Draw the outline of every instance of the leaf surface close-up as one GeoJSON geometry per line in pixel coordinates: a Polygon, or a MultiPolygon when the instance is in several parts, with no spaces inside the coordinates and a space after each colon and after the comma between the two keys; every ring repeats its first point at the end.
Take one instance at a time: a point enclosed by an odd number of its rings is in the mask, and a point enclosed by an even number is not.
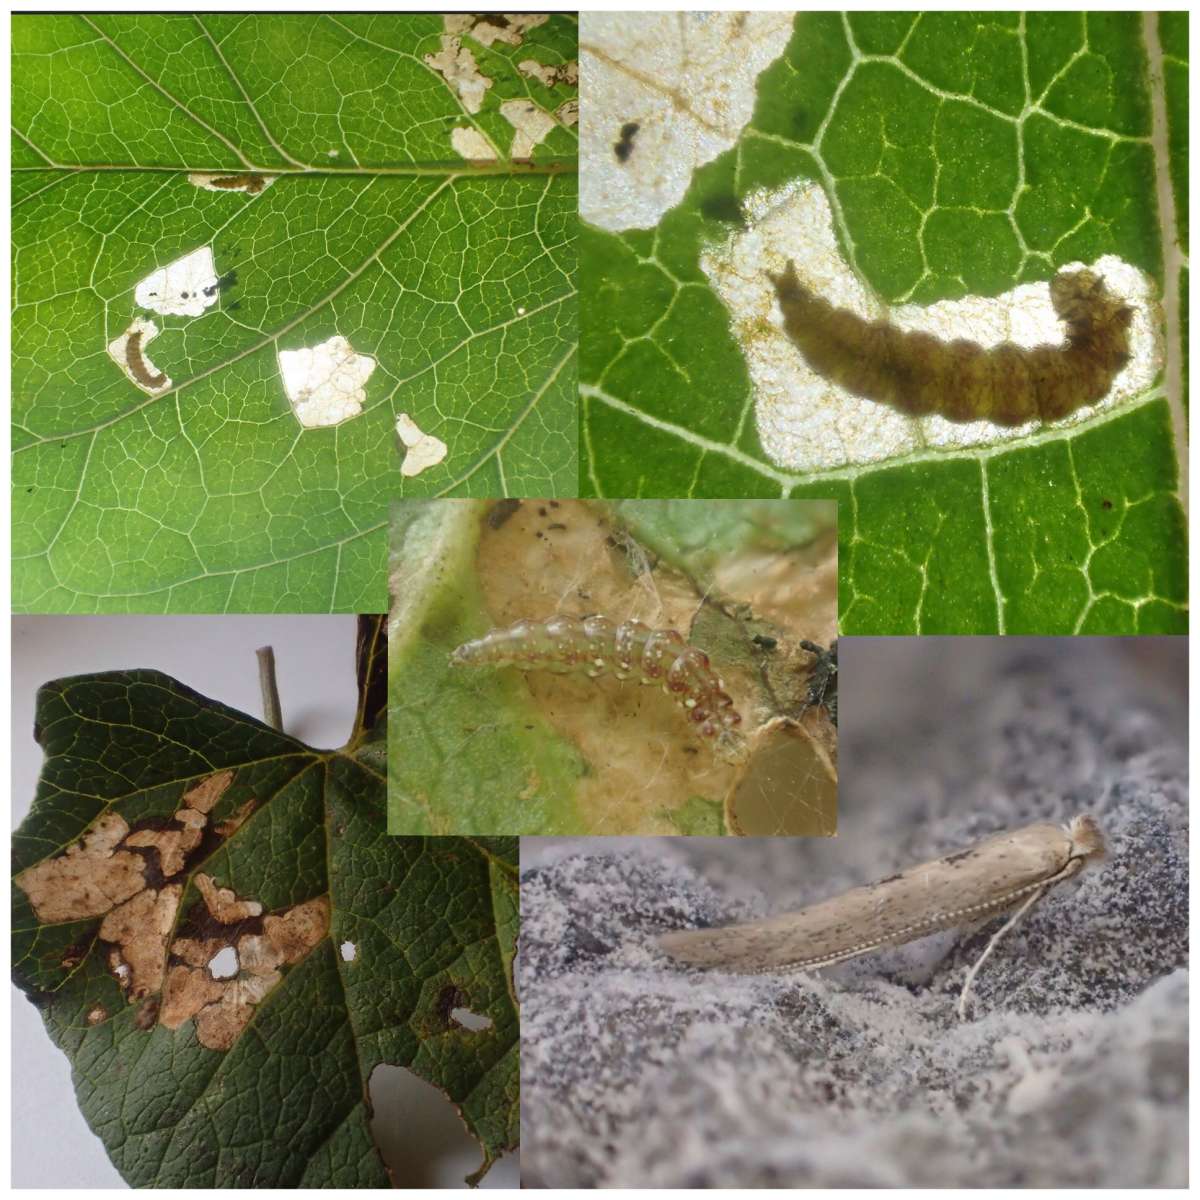
{"type": "Polygon", "coordinates": [[[576,487],[575,313],[576,143],[576,21],[561,14],[500,25],[432,14],[19,14],[13,21],[13,592],[16,611],[94,612],[377,611],[385,607],[386,503],[395,494],[573,494],[576,487]],[[330,375],[339,402],[358,385],[357,402],[318,425],[301,419],[316,373],[289,384],[286,367],[332,344],[352,356],[357,382],[330,375]],[[172,284],[182,299],[166,307],[151,277],[210,252],[211,276],[172,284]]]}
{"type": "Polygon", "coordinates": [[[631,25],[624,43],[611,16],[585,13],[580,34],[582,84],[605,98],[587,117],[603,134],[584,146],[581,204],[581,486],[587,496],[826,497],[840,501],[840,627],[843,634],[1135,634],[1187,632],[1185,337],[1187,200],[1186,23],[1166,15],[1130,13],[817,13],[797,15],[766,66],[754,52],[779,31],[737,20],[713,50],[709,17],[688,13],[652,36],[631,25]],[[904,416],[817,379],[779,330],[770,278],[791,260],[834,296],[829,303],[992,346],[1009,339],[1028,348],[1062,341],[1046,287],[1061,269],[1093,266],[1129,287],[1129,366],[1103,398],[1057,419],[1009,428],[986,421],[904,416]],[[744,125],[721,129],[722,105],[739,85],[751,90],[744,125]],[[665,201],[661,180],[678,176],[680,162],[691,174],[665,201]],[[616,139],[634,121],[638,128],[628,145],[616,139]],[[609,202],[636,193],[644,206],[609,202]],[[799,249],[821,243],[819,260],[799,249]]]}
{"type": "Polygon", "coordinates": [[[642,835],[696,833],[832,835],[836,829],[836,653],[825,649],[837,634],[837,508],[831,503],[768,501],[453,501],[398,501],[393,515],[389,649],[389,828],[393,834],[642,835]]]}
{"type": "Polygon", "coordinates": [[[518,1142],[518,1021],[511,973],[516,934],[516,845],[503,839],[397,839],[385,835],[386,657],[383,620],[361,617],[357,652],[359,703],[352,738],[341,750],[317,750],[150,670],[112,672],[48,682],[38,694],[36,730],[46,757],[32,811],[14,835],[13,974],[70,1061],[80,1108],[131,1187],[387,1187],[408,1182],[390,1176],[372,1138],[371,1074],[382,1065],[402,1066],[446,1093],[482,1151],[482,1172],[518,1142]],[[458,1022],[460,1009],[481,1017],[479,1029],[458,1022]]]}

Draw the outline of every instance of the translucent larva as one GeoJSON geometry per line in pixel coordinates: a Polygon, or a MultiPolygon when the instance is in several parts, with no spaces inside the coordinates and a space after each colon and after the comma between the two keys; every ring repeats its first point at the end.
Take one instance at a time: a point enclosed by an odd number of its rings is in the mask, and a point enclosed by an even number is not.
{"type": "Polygon", "coordinates": [[[512,666],[525,671],[547,671],[560,674],[581,673],[593,679],[609,673],[619,680],[635,678],[645,685],[660,685],[684,710],[690,723],[725,757],[738,758],[744,750],[739,728],[742,719],[705,653],[688,644],[676,629],[655,630],[638,621],[614,622],[604,616],[585,617],[557,616],[545,621],[523,620],[457,647],[450,657],[455,666],[512,666]]]}

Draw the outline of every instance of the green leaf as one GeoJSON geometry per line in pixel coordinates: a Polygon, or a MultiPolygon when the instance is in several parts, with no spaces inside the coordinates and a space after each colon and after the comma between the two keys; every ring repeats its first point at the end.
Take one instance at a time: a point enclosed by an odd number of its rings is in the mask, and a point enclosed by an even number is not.
{"type": "MultiPolygon", "coordinates": [[[[1154,633],[1186,631],[1186,524],[1180,497],[1180,465],[1186,458],[1183,390],[1187,292],[1182,259],[1163,248],[1186,234],[1186,21],[1135,13],[817,13],[797,15],[788,49],[758,76],[754,115],[730,149],[693,173],[687,195],[651,229],[613,230],[584,225],[581,243],[581,449],[585,495],[829,497],[841,501],[841,630],[853,634],[978,633],[1154,633]],[[832,467],[796,467],[769,452],[759,427],[762,400],[750,371],[763,316],[734,319],[714,284],[712,261],[755,222],[763,195],[809,180],[820,186],[832,211],[837,253],[867,290],[885,302],[927,305],[971,295],[988,297],[1052,277],[1059,265],[1114,255],[1146,275],[1165,311],[1166,363],[1159,376],[1088,420],[980,443],[921,444],[897,454],[878,443],[832,467]],[[1159,208],[1163,180],[1176,212],[1159,208]],[[1160,28],[1167,90],[1158,72],[1160,28]]],[[[589,114],[602,128],[629,119],[619,92],[615,110],[589,114]]],[[[837,452],[856,432],[842,427],[825,434],[837,452]]],[[[738,75],[747,56],[730,50],[729,74],[738,75]]],[[[650,156],[664,134],[640,131],[650,156]]],[[[663,164],[643,156],[640,166],[651,179],[663,164]]],[[[589,157],[583,169],[618,169],[589,157]]]]}
{"type": "Polygon", "coordinates": [[[656,814],[669,822],[676,833],[692,836],[720,836],[729,832],[723,806],[720,802],[699,797],[692,797],[679,808],[674,810],[663,810],[656,814]]]}
{"type": "Polygon", "coordinates": [[[37,736],[47,755],[31,814],[14,835],[13,973],[70,1061],[82,1111],[130,1185],[170,1187],[387,1187],[391,1182],[370,1136],[369,1078],[378,1064],[402,1065],[445,1091],[484,1150],[483,1168],[518,1141],[518,1022],[511,970],[517,927],[516,842],[500,839],[394,839],[384,835],[385,647],[382,618],[361,618],[358,654],[360,700],[354,734],[342,750],[317,751],[152,670],[66,678],[43,686],[37,700],[37,736]],[[471,1032],[452,1015],[460,1007],[488,1019],[491,1027],[471,1032]],[[231,948],[238,954],[234,978],[217,979],[231,948]]]}
{"type": "Polygon", "coordinates": [[[443,17],[407,14],[21,14],[14,18],[13,372],[14,606],[18,611],[364,611],[384,608],[386,502],[395,494],[507,495],[575,492],[575,134],[568,118],[576,87],[556,74],[577,56],[574,18],[557,14],[495,42],[468,17],[459,44],[490,83],[476,113],[428,60],[446,52],[443,17]],[[143,351],[172,386],[148,395],[106,351],[139,313],[133,290],[149,273],[209,245],[222,283],[217,302],[200,316],[154,315],[160,334],[143,351]],[[375,360],[361,414],[333,427],[302,429],[285,395],[277,353],[321,344],[336,335],[375,360]],[[400,413],[449,447],[444,462],[403,477],[395,424],[400,413]],[[520,104],[562,117],[526,159],[512,158],[515,129],[500,109],[520,104]],[[274,175],[259,192],[203,189],[188,181],[191,172],[274,175]],[[491,144],[495,161],[469,163],[451,146],[456,128],[491,144]]]}

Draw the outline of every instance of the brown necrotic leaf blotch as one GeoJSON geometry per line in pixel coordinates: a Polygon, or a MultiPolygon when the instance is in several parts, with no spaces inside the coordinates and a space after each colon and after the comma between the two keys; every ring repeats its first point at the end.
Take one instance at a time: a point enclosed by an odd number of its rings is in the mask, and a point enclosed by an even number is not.
{"type": "Polygon", "coordinates": [[[953,421],[987,420],[1003,426],[1060,419],[1079,408],[1102,400],[1130,358],[1129,332],[1134,312],[1122,299],[1110,293],[1099,276],[1088,270],[1060,272],[1050,283],[1051,303],[1066,327],[1065,343],[1023,348],[1007,341],[988,350],[969,340],[942,341],[928,333],[904,331],[887,321],[868,321],[847,309],[835,307],[801,283],[791,262],[782,275],[770,275],[784,316],[785,330],[813,370],[855,394],[914,416],[936,414],[953,421]]]}

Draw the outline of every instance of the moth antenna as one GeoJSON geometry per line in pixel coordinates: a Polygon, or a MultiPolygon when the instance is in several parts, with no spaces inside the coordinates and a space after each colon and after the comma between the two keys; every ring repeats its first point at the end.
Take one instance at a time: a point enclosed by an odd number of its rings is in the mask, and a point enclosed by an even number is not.
{"type": "Polygon", "coordinates": [[[1002,937],[1016,926],[1037,901],[1041,899],[1048,889],[1044,887],[1032,893],[1029,897],[991,938],[979,958],[967,973],[960,996],[957,1009],[959,1019],[964,1022],[967,1018],[967,1008],[972,985],[979,971],[1002,937]]]}

